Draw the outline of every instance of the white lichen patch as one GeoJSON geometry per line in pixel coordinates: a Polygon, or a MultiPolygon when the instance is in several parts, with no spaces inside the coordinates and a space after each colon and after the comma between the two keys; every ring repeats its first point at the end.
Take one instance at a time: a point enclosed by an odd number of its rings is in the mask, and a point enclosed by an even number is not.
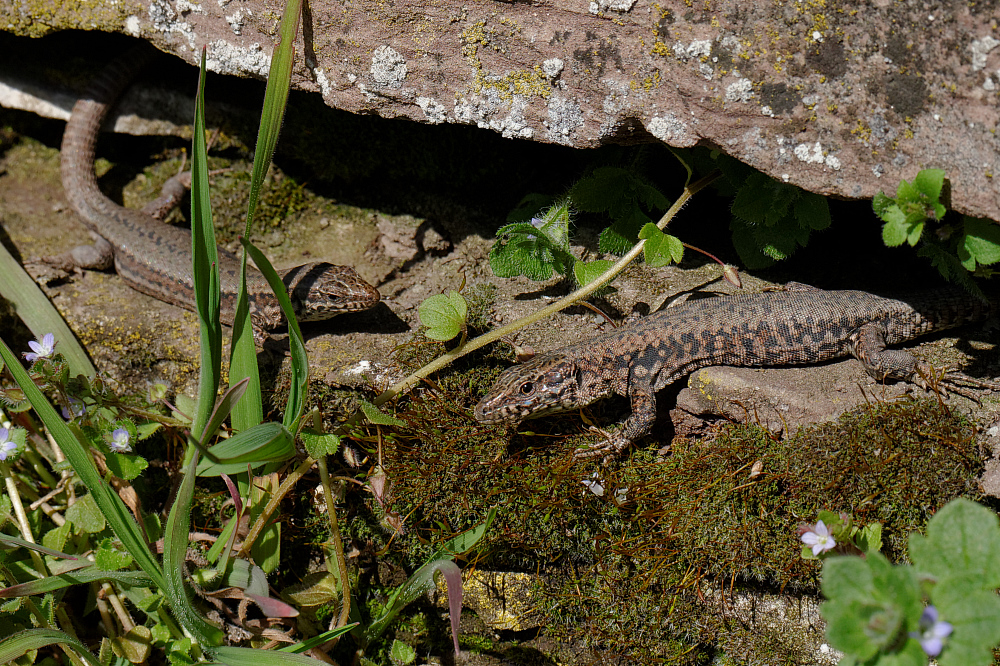
{"type": "Polygon", "coordinates": [[[968,47],[972,55],[971,62],[973,71],[978,71],[985,68],[988,54],[1000,44],[1000,40],[988,35],[980,39],[973,40],[968,47]]]}
{"type": "Polygon", "coordinates": [[[370,68],[371,77],[378,84],[392,88],[400,88],[407,75],[407,68],[406,61],[400,53],[388,45],[381,45],[374,51],[370,68]]]}
{"type": "Polygon", "coordinates": [[[251,16],[252,12],[248,9],[240,8],[234,14],[225,17],[235,35],[241,35],[247,16],[251,16]]]}
{"type": "Polygon", "coordinates": [[[589,4],[589,12],[595,15],[609,11],[622,12],[629,12],[635,4],[637,0],[592,0],[589,4]]]}
{"type": "Polygon", "coordinates": [[[416,101],[417,105],[421,108],[427,121],[432,124],[441,124],[447,119],[446,107],[433,98],[427,97],[417,97],[416,101]]]}
{"type": "Polygon", "coordinates": [[[528,105],[528,99],[521,95],[512,95],[509,102],[505,101],[494,87],[485,87],[481,95],[463,96],[456,100],[454,108],[454,116],[458,122],[476,125],[481,128],[496,131],[506,138],[520,138],[529,139],[533,137],[533,131],[524,118],[523,111],[528,105]]]}
{"type": "Polygon", "coordinates": [[[270,70],[271,56],[263,51],[260,45],[256,43],[244,48],[221,40],[209,43],[207,52],[206,65],[209,70],[222,74],[250,74],[265,78],[270,70]]]}
{"type": "Polygon", "coordinates": [[[320,67],[310,67],[315,80],[320,89],[321,95],[325,97],[332,92],[333,88],[328,78],[324,69],[320,67]]]}
{"type": "Polygon", "coordinates": [[[134,37],[139,37],[141,34],[141,26],[139,18],[134,15],[130,15],[125,19],[124,29],[126,33],[134,37]]]}
{"type": "Polygon", "coordinates": [[[680,42],[676,43],[673,47],[673,52],[681,59],[685,60],[695,58],[707,57],[711,54],[712,44],[712,40],[694,40],[687,45],[680,42]]]}
{"type": "Polygon", "coordinates": [[[544,61],[542,65],[542,70],[545,75],[551,79],[554,79],[560,75],[564,68],[564,61],[558,58],[552,58],[544,61]]]}
{"type": "Polygon", "coordinates": [[[177,0],[175,7],[179,13],[195,12],[196,13],[204,13],[203,7],[199,4],[192,3],[187,0],[177,0]]]}
{"type": "Polygon", "coordinates": [[[794,150],[794,154],[800,161],[812,164],[822,164],[834,170],[839,170],[841,167],[840,159],[832,155],[824,155],[821,143],[817,142],[811,146],[806,143],[802,143],[796,146],[794,150]]]}
{"type": "Polygon", "coordinates": [[[655,137],[671,146],[680,147],[693,146],[697,140],[690,131],[687,125],[673,113],[668,113],[661,117],[657,116],[651,119],[646,125],[646,129],[655,137]]]}
{"type": "Polygon", "coordinates": [[[185,38],[190,49],[194,50],[196,46],[194,30],[189,23],[178,18],[178,14],[170,4],[164,0],[151,0],[147,11],[149,19],[156,31],[166,34],[176,33],[185,38]]]}
{"type": "Polygon", "coordinates": [[[749,79],[740,79],[726,87],[725,102],[740,102],[745,103],[750,101],[754,96],[752,85],[749,79]]]}
{"type": "Polygon", "coordinates": [[[542,122],[546,127],[549,140],[566,145],[573,145],[570,137],[576,130],[584,124],[583,114],[580,106],[575,101],[565,98],[554,96],[548,101],[548,120],[542,122]]]}

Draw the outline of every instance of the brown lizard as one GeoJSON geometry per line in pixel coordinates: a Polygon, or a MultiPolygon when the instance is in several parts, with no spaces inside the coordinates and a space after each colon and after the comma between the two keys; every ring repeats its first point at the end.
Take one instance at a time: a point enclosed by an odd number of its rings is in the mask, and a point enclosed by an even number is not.
{"type": "MultiPolygon", "coordinates": [[[[63,185],[70,204],[91,231],[99,237],[95,253],[81,261],[79,252],[69,253],[76,265],[85,268],[108,268],[112,258],[118,273],[132,288],[169,303],[194,311],[191,234],[188,230],[162,223],[148,213],[119,206],[100,191],[94,173],[95,147],[100,128],[112,106],[133,78],[157,53],[152,47],[143,44],[110,63],[96,78],[87,91],[75,104],[64,134],[61,149],[61,170],[63,185]]],[[[380,301],[379,292],[361,278],[353,268],[320,262],[306,264],[279,271],[299,321],[323,320],[341,313],[371,308],[380,301]]],[[[251,317],[258,342],[266,339],[270,333],[284,323],[280,308],[263,275],[249,266],[247,280],[251,317]]],[[[219,248],[219,257],[222,297],[222,322],[232,326],[240,274],[240,262],[236,256],[219,248]]]]}
{"type": "Polygon", "coordinates": [[[938,386],[968,394],[961,384],[997,390],[1000,384],[979,380],[954,371],[940,373],[905,351],[886,348],[925,334],[981,320],[1000,310],[996,296],[986,303],[959,289],[947,288],[897,300],[859,291],[827,291],[796,284],[790,290],[696,300],[651,315],[634,324],[541,355],[505,371],[475,409],[475,418],[482,423],[515,423],[554,412],[580,408],[613,393],[631,398],[632,413],[618,433],[609,435],[605,444],[576,452],[579,458],[617,453],[650,431],[656,418],[656,392],[700,368],[715,365],[758,367],[814,364],[850,355],[858,359],[873,378],[909,381],[923,387],[938,386]]]}

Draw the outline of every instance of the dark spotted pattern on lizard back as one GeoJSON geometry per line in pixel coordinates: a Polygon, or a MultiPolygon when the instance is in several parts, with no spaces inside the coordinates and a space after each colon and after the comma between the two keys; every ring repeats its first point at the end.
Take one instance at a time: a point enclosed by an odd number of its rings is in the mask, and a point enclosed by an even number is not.
{"type": "Polygon", "coordinates": [[[858,291],[826,291],[799,286],[794,290],[694,300],[652,315],[632,325],[539,356],[505,371],[475,409],[475,418],[482,423],[512,422],[583,406],[613,393],[631,397],[633,412],[621,430],[604,449],[619,450],[648,432],[655,419],[655,392],[702,367],[713,365],[756,367],[814,364],[846,356],[856,356],[874,378],[919,381],[919,374],[930,369],[906,352],[886,348],[928,333],[984,319],[999,308],[996,299],[987,304],[957,289],[944,289],[896,300],[858,291]]]}

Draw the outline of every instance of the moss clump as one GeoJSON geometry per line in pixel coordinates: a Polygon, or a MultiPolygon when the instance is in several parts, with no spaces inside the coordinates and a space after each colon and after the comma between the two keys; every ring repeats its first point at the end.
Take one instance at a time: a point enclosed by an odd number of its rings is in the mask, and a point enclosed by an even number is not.
{"type": "Polygon", "coordinates": [[[492,505],[501,509],[477,559],[481,567],[542,573],[539,612],[550,636],[596,641],[609,649],[635,656],[678,659],[678,663],[705,663],[720,647],[736,658],[767,656],[769,663],[794,663],[805,655],[801,640],[754,634],[753,626],[736,629],[704,601],[706,589],[720,588],[816,595],[819,565],[801,560],[795,528],[822,509],[851,512],[859,523],[883,522],[886,555],[902,559],[906,534],[921,527],[935,510],[956,496],[979,497],[974,479],[980,467],[971,429],[963,419],[935,403],[910,401],[876,406],[782,441],[755,426],[725,426],[713,441],[675,440],[670,454],[661,460],[651,448],[635,450],[621,466],[604,469],[571,458],[579,437],[546,436],[542,431],[570,432],[580,427],[577,416],[523,423],[519,430],[536,430],[535,436],[507,438],[505,429],[475,425],[467,412],[479,394],[468,390],[470,374],[455,373],[438,381],[440,390],[415,400],[399,415],[409,426],[382,437],[385,468],[396,489],[390,508],[408,519],[401,564],[419,566],[442,540],[481,521],[492,505]],[[598,481],[604,489],[601,498],[581,486],[583,479],[598,481]]]}

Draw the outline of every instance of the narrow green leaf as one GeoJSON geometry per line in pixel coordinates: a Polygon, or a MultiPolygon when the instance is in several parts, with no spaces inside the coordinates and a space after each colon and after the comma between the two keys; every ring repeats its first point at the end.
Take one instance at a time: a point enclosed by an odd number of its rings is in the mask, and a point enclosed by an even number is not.
{"type": "Polygon", "coordinates": [[[446,341],[455,337],[464,329],[468,312],[466,301],[462,295],[452,290],[447,296],[441,294],[433,295],[422,302],[418,309],[418,315],[422,324],[428,328],[425,334],[430,339],[442,341],[446,341]]]}
{"type": "Polygon", "coordinates": [[[228,647],[219,647],[214,650],[214,663],[229,666],[316,666],[317,661],[311,657],[278,650],[265,650],[250,648],[228,647]]]}
{"type": "Polygon", "coordinates": [[[254,468],[269,462],[280,462],[295,456],[295,448],[292,434],[281,423],[267,422],[248,429],[207,449],[205,456],[197,466],[197,476],[207,477],[245,472],[248,465],[254,468]]]}
{"type": "Polygon", "coordinates": [[[350,632],[359,625],[358,621],[339,628],[323,632],[318,635],[297,643],[280,648],[276,651],[296,653],[306,651],[344,635],[350,632]]]}
{"type": "MultiPolygon", "coordinates": [[[[279,42],[274,50],[269,70],[255,153],[243,237],[250,238],[255,211],[261,188],[276,145],[287,100],[294,57],[294,44],[301,12],[301,0],[288,0],[279,29],[279,42]]],[[[249,381],[248,389],[243,399],[237,402],[233,412],[233,428],[238,431],[244,430],[261,422],[263,418],[262,401],[256,353],[249,313],[246,282],[247,256],[245,252],[242,256],[242,276],[235,314],[230,362],[230,380],[235,383],[244,379],[249,381]]]]}
{"type": "MultiPolygon", "coordinates": [[[[209,194],[207,151],[205,138],[204,101],[205,66],[206,52],[203,48],[201,58],[201,66],[196,97],[192,148],[191,193],[191,216],[194,292],[200,327],[200,359],[198,405],[193,420],[193,432],[200,435],[204,430],[214,405],[221,374],[221,356],[222,334],[220,318],[220,276],[218,266],[218,255],[209,194]]],[[[190,449],[185,456],[194,455],[190,449]]]]}
{"type": "Polygon", "coordinates": [[[47,333],[52,333],[58,344],[58,350],[66,360],[73,376],[82,375],[92,377],[96,376],[96,371],[86,352],[62,317],[38,285],[23,268],[4,246],[0,243],[0,294],[13,305],[17,314],[36,338],[40,339],[47,333]]]}
{"type": "Polygon", "coordinates": [[[192,604],[186,589],[183,575],[190,525],[190,511],[194,490],[198,457],[197,448],[190,444],[188,450],[193,452],[185,466],[182,479],[169,513],[164,536],[164,562],[165,584],[162,588],[174,613],[188,632],[205,648],[209,650],[214,646],[220,645],[224,639],[224,633],[208,622],[192,604]]]}
{"type": "Polygon", "coordinates": [[[289,392],[283,417],[283,424],[291,431],[296,431],[298,422],[304,410],[309,368],[307,354],[302,334],[284,284],[265,255],[245,238],[240,238],[242,245],[267,280],[278,301],[287,322],[290,353],[290,370],[291,376],[289,392]]]}
{"type": "Polygon", "coordinates": [[[14,598],[23,596],[44,594],[75,585],[107,580],[115,582],[123,587],[149,587],[152,583],[151,578],[143,572],[131,571],[104,571],[89,563],[84,568],[76,569],[59,574],[11,586],[0,590],[0,598],[14,598]]]}
{"type": "Polygon", "coordinates": [[[92,666],[101,666],[99,660],[92,655],[80,641],[61,631],[50,629],[30,629],[12,635],[0,641],[0,663],[9,664],[29,651],[59,643],[69,646],[83,659],[92,666]]]}
{"type": "Polygon", "coordinates": [[[27,541],[18,537],[0,533],[0,545],[15,548],[23,547],[35,551],[58,558],[72,560],[78,560],[76,556],[68,554],[27,541]]]}
{"type": "Polygon", "coordinates": [[[437,563],[443,560],[450,561],[457,556],[470,550],[487,532],[496,515],[496,506],[490,510],[485,521],[476,527],[449,540],[420,568],[392,594],[386,605],[383,615],[365,628],[364,635],[367,643],[379,636],[392,621],[401,609],[421,595],[425,591],[434,585],[433,576],[438,567],[437,563]]]}
{"type": "Polygon", "coordinates": [[[249,379],[245,378],[227,389],[217,403],[203,433],[199,436],[199,441],[205,441],[215,433],[229,415],[235,405],[244,394],[249,383],[249,379]]]}

